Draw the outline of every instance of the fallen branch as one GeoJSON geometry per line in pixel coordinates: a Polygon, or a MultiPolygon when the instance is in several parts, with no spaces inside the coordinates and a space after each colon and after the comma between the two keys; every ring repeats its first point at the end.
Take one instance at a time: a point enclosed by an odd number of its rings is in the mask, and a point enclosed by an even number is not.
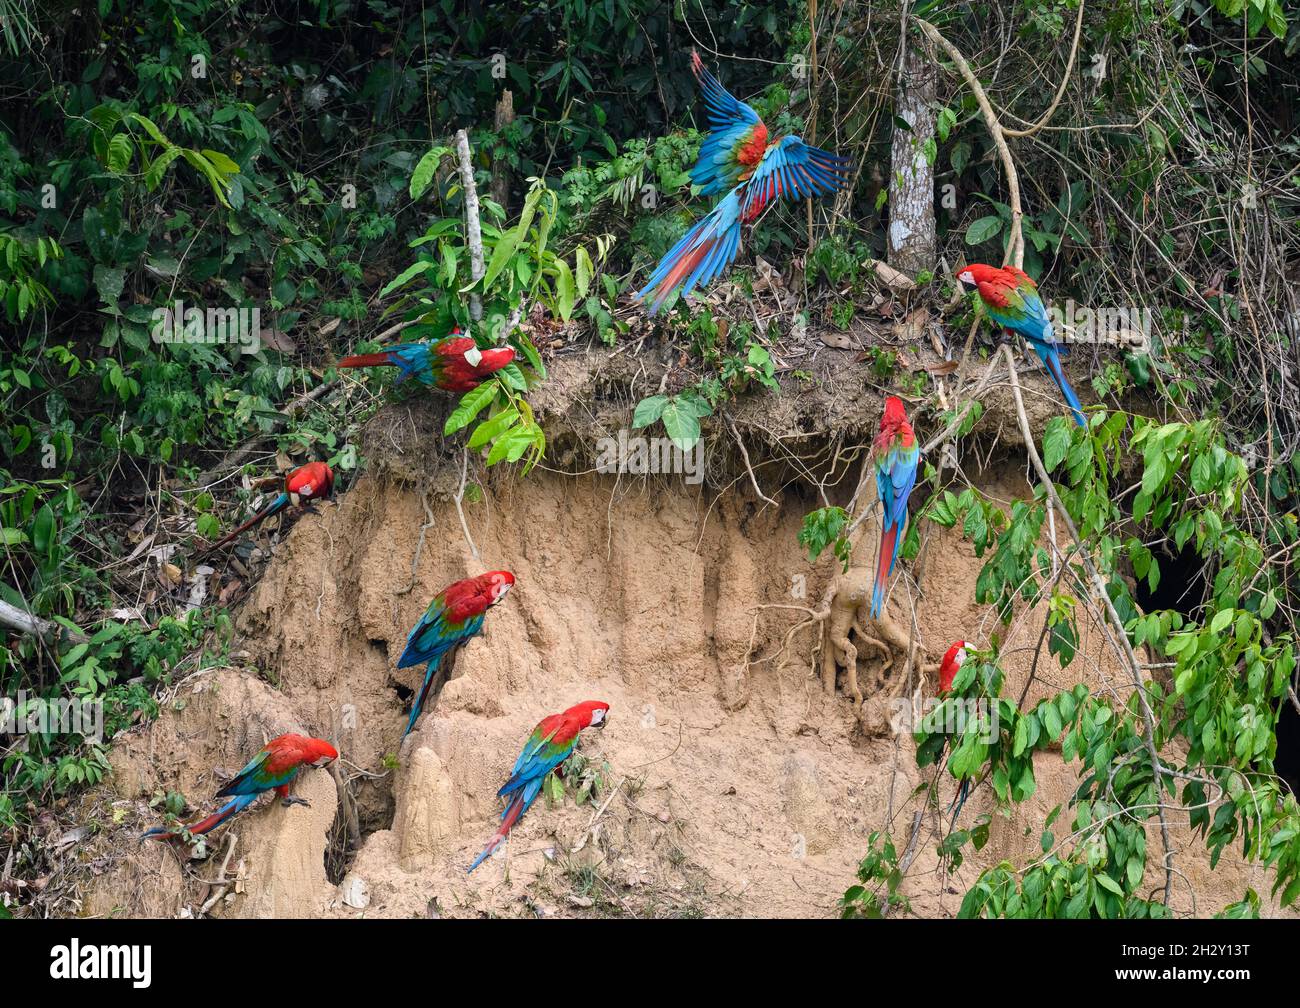
{"type": "Polygon", "coordinates": [[[89,640],[88,636],[55,623],[38,617],[6,602],[0,600],[0,626],[25,634],[36,636],[49,643],[61,640],[77,643],[83,643],[89,640]]]}

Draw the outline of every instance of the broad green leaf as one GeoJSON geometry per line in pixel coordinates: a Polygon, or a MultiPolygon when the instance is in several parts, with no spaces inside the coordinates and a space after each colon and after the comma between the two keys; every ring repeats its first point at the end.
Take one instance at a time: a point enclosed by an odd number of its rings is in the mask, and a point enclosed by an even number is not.
{"type": "Polygon", "coordinates": [[[496,380],[486,381],[463,396],[460,403],[448,417],[444,427],[444,434],[449,435],[464,428],[480,412],[495,399],[499,386],[496,380]]]}
{"type": "Polygon", "coordinates": [[[451,151],[448,147],[439,146],[431,149],[422,156],[412,173],[409,185],[409,195],[414,200],[418,200],[431,183],[439,165],[443,157],[451,151]]]}
{"type": "Polygon", "coordinates": [[[660,419],[669,400],[667,395],[657,395],[645,398],[640,401],[635,409],[632,424],[632,429],[640,429],[660,419]]]}
{"type": "Polygon", "coordinates": [[[969,245],[978,245],[993,238],[1001,232],[1003,227],[1003,221],[999,216],[991,215],[976,220],[968,227],[965,237],[965,242],[969,245]]]}

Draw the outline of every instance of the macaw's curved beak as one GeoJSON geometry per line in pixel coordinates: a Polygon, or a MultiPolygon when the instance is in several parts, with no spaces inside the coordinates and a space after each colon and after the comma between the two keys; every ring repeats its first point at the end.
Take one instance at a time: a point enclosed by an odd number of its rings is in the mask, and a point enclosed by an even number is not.
{"type": "Polygon", "coordinates": [[[973,292],[977,290],[977,284],[973,281],[963,279],[959,281],[963,289],[967,292],[973,292]]]}
{"type": "Polygon", "coordinates": [[[594,726],[599,730],[603,730],[607,724],[609,719],[609,715],[607,710],[598,723],[594,726]]]}

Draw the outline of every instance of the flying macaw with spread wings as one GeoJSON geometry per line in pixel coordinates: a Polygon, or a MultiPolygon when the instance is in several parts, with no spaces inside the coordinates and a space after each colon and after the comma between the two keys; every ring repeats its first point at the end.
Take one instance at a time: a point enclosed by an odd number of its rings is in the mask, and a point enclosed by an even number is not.
{"type": "Polygon", "coordinates": [[[1061,365],[1061,358],[1066,350],[1056,339],[1052,325],[1034,280],[1014,265],[999,268],[984,264],[970,264],[958,273],[958,279],[965,289],[978,293],[987,313],[996,325],[1022,335],[1033,349],[1065,399],[1078,426],[1088,426],[1079,399],[1065,377],[1061,365]]]}
{"type": "Polygon", "coordinates": [[[514,360],[515,352],[510,346],[480,350],[472,337],[460,335],[457,328],[451,335],[432,343],[411,343],[394,345],[373,353],[346,357],[337,363],[339,368],[351,368],[377,366],[394,366],[399,368],[398,383],[412,376],[422,384],[455,393],[468,392],[514,360]]]}
{"type": "Polygon", "coordinates": [[[327,463],[317,461],[308,463],[289,472],[285,478],[283,491],[245,523],[201,552],[205,553],[215,550],[236,538],[244,532],[287,507],[291,503],[318,500],[329,496],[333,492],[334,475],[327,463]]]}
{"type": "Polygon", "coordinates": [[[397,664],[398,669],[428,663],[423,683],[413,702],[404,736],[411,731],[419,716],[442,661],[481,631],[487,609],[503,599],[516,580],[509,571],[490,571],[485,574],[455,582],[436,596],[408,636],[407,644],[397,664]]]}
{"type": "Polygon", "coordinates": [[[889,396],[886,400],[878,434],[873,443],[877,491],[883,512],[877,569],[873,589],[871,612],[873,618],[879,617],[884,608],[886,587],[901,549],[908,520],[907,503],[915,482],[920,455],[920,447],[908,422],[904,405],[898,397],[889,396]]]}
{"type": "Polygon", "coordinates": [[[600,701],[586,701],[570,708],[562,713],[548,716],[538,723],[516,760],[509,779],[498,792],[498,797],[510,797],[502,816],[500,826],[485,848],[470,866],[467,872],[472,872],[499,847],[514,826],[539,795],[546,776],[557,769],[576,748],[579,733],[588,726],[604,727],[610,704],[600,701]]]}
{"type": "Polygon", "coordinates": [[[807,199],[834,194],[848,186],[848,159],[809,145],[796,135],[769,140],[769,131],[754,109],[730,94],[704,66],[697,52],[692,52],[692,67],[704,97],[711,132],[701,146],[699,160],[689,174],[704,196],[726,192],[717,205],[684,235],[662,260],[636,298],[648,304],[651,315],[657,313],[676,290],[684,296],[716,279],[734,260],[739,249],[742,223],[753,223],[775,198],[807,199]]]}
{"type": "MultiPolygon", "coordinates": [[[[338,753],[332,745],[324,740],[292,733],[272,738],[227,785],[217,792],[217,797],[232,797],[231,801],[210,816],[186,828],[187,833],[197,836],[206,834],[253,803],[263,793],[273,788],[286,806],[296,804],[309,805],[305,799],[290,794],[290,788],[302,768],[308,766],[318,768],[324,767],[338,757],[338,753]]],[[[140,838],[171,839],[179,834],[160,826],[150,829],[140,838]]]]}

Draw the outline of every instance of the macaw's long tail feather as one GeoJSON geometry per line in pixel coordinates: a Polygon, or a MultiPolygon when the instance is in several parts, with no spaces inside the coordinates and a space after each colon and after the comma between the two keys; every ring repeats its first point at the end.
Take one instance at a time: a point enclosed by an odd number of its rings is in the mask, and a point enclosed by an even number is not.
{"type": "Polygon", "coordinates": [[[203,552],[208,552],[217,549],[235,539],[241,534],[267,518],[277,513],[289,504],[289,494],[281,492],[274,500],[245,523],[220,540],[208,547],[203,552]]]}
{"type": "Polygon", "coordinates": [[[526,796],[527,788],[515,794],[505,810],[500,826],[485,848],[466,871],[470,873],[495,852],[517,822],[531,802],[526,796]]]}
{"type": "MultiPolygon", "coordinates": [[[[257,794],[238,795],[215,813],[187,828],[188,833],[195,836],[205,835],[223,822],[245,809],[257,799],[257,794]]],[[[175,831],[167,831],[164,827],[155,827],[141,836],[141,840],[152,838],[162,840],[172,839],[178,835],[175,831]]]]}
{"type": "Polygon", "coordinates": [[[883,609],[886,588],[889,576],[891,575],[897,551],[896,547],[898,532],[897,527],[884,530],[882,534],[876,576],[874,582],[871,613],[874,618],[879,617],[883,609]]]}
{"type": "Polygon", "coordinates": [[[1087,427],[1087,421],[1082,411],[1081,404],[1077,396],[1065,377],[1057,353],[1053,351],[1047,353],[1044,357],[1044,362],[1051,376],[1067,402],[1070,408],[1076,423],[1080,426],[1087,427]]]}
{"type": "Polygon", "coordinates": [[[350,368],[376,366],[392,366],[397,365],[387,350],[368,354],[349,356],[338,361],[337,367],[344,368],[350,368]]]}
{"type": "Polygon", "coordinates": [[[425,702],[444,660],[449,660],[451,656],[458,648],[453,648],[451,653],[442,652],[427,664],[424,679],[419,692],[413,702],[407,726],[403,734],[403,738],[412,730],[422,711],[425,702]]]}
{"type": "Polygon", "coordinates": [[[951,805],[952,812],[949,831],[951,833],[955,825],[957,818],[971,791],[972,786],[970,779],[963,779],[951,805]]]}
{"type": "Polygon", "coordinates": [[[637,299],[648,303],[650,315],[656,314],[675,291],[680,290],[683,298],[698,286],[705,286],[717,277],[737,256],[741,234],[740,204],[736,189],[731,191],[719,204],[687,232],[659,263],[646,285],[637,295],[637,299]]]}

